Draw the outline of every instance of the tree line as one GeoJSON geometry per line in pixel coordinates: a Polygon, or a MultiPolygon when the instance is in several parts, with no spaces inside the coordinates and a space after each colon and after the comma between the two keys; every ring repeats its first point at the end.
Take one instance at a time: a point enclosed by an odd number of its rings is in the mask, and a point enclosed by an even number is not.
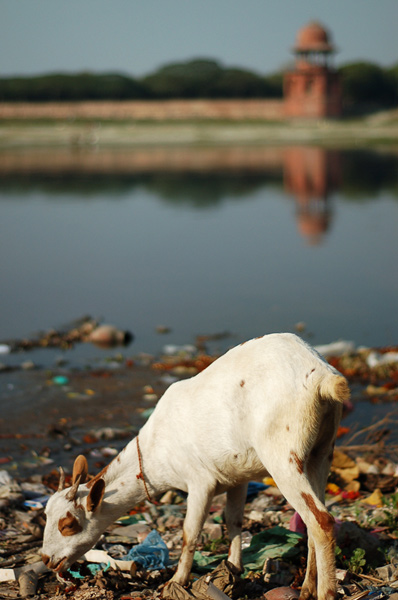
{"type": "MultiPolygon", "coordinates": [[[[173,63],[162,67],[153,73],[141,78],[136,78],[116,73],[97,74],[88,72],[73,74],[58,73],[27,77],[14,77],[0,78],[0,101],[12,102],[74,101],[89,100],[145,100],[206,98],[213,99],[283,98],[283,71],[265,76],[241,68],[226,68],[215,60],[198,59],[185,62],[173,63]]],[[[388,107],[398,104],[398,63],[388,69],[369,62],[356,62],[338,68],[342,81],[344,103],[349,106],[359,103],[375,106],[388,107]]]]}

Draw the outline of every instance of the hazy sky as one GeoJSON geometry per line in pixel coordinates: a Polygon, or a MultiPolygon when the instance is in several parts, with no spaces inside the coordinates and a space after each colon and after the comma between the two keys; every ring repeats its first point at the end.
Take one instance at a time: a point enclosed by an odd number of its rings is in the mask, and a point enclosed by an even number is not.
{"type": "Polygon", "coordinates": [[[135,76],[140,76],[152,72],[163,64],[200,57],[217,59],[227,66],[240,66],[261,73],[269,74],[283,67],[292,59],[291,50],[298,29],[311,20],[318,20],[332,31],[334,41],[339,50],[335,61],[337,65],[361,59],[388,66],[398,61],[398,0],[0,0],[0,75],[23,75],[60,71],[73,72],[87,70],[98,72],[116,71],[135,76]]]}

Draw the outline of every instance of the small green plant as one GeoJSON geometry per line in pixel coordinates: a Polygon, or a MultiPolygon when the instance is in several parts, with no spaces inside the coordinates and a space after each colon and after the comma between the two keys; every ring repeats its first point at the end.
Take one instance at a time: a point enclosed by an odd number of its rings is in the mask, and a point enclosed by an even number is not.
{"type": "Polygon", "coordinates": [[[365,551],[363,548],[357,548],[352,552],[351,557],[346,557],[343,553],[342,549],[338,546],[336,546],[335,551],[336,561],[341,567],[346,569],[354,573],[359,574],[363,572],[363,568],[366,564],[365,551]]]}
{"type": "Polygon", "coordinates": [[[220,537],[213,540],[209,540],[208,542],[204,544],[203,549],[203,550],[213,552],[219,552],[226,543],[226,541],[224,537],[220,537]]]}
{"type": "Polygon", "coordinates": [[[385,518],[386,525],[393,531],[397,530],[398,523],[397,525],[398,510],[397,512],[398,504],[398,492],[388,497],[383,497],[383,511],[385,518]]]}
{"type": "Polygon", "coordinates": [[[365,550],[362,548],[356,548],[353,552],[351,558],[349,562],[349,570],[355,573],[362,573],[364,567],[366,563],[365,554],[365,550]]]}

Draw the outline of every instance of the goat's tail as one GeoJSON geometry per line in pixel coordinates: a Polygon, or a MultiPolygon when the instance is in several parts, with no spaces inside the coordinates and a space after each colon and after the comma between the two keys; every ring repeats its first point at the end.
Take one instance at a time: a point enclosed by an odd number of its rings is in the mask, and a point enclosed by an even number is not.
{"type": "Polygon", "coordinates": [[[325,377],[323,377],[319,383],[318,391],[321,398],[332,400],[342,403],[349,400],[350,396],[350,391],[347,380],[341,375],[337,373],[331,373],[325,377]]]}

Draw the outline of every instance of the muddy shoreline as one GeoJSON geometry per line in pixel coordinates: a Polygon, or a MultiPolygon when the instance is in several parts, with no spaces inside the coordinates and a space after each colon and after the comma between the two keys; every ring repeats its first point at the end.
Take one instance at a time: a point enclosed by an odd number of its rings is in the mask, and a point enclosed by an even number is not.
{"type": "MultiPolygon", "coordinates": [[[[116,369],[93,368],[90,372],[59,369],[51,370],[17,371],[0,374],[5,390],[2,402],[7,402],[7,408],[0,420],[0,453],[3,463],[1,467],[25,476],[33,472],[44,472],[53,464],[70,468],[76,455],[81,452],[88,453],[99,445],[91,434],[91,442],[85,443],[83,437],[90,441],[90,432],[109,428],[109,442],[119,450],[138,430],[144,422],[143,412],[154,406],[155,400],[144,400],[145,390],[151,388],[160,396],[166,387],[150,367],[135,366],[116,369]],[[66,379],[64,386],[55,383],[57,377],[66,379]],[[40,457],[49,458],[53,463],[41,461],[40,457]],[[116,438],[112,438],[112,430],[116,438]]],[[[94,469],[103,466],[104,460],[92,459],[90,466],[94,469]]]]}

